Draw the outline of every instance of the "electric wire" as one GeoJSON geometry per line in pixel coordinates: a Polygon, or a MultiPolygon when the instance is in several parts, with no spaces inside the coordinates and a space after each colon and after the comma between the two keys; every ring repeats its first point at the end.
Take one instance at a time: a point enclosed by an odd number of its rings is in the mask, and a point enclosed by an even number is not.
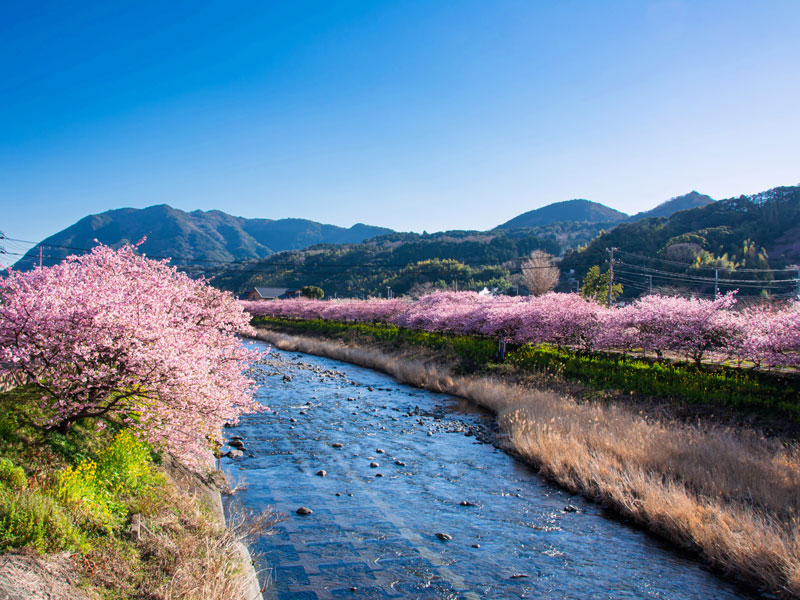
{"type": "Polygon", "coordinates": [[[659,257],[649,257],[621,250],[616,251],[621,254],[648,261],[656,261],[677,266],[688,269],[703,270],[715,270],[740,273],[749,272],[760,273],[773,272],[796,272],[800,269],[796,268],[770,269],[734,268],[710,266],[706,265],[696,265],[689,263],[685,263],[659,257]]]}

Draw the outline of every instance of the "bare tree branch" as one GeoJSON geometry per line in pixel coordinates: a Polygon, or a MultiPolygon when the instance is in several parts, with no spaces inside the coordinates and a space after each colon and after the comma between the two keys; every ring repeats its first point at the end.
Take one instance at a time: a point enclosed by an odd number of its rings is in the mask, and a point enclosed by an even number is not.
{"type": "Polygon", "coordinates": [[[521,267],[523,279],[531,294],[535,296],[540,296],[554,289],[558,283],[560,276],[560,270],[555,265],[553,256],[541,250],[534,250],[528,259],[522,263],[521,267]]]}

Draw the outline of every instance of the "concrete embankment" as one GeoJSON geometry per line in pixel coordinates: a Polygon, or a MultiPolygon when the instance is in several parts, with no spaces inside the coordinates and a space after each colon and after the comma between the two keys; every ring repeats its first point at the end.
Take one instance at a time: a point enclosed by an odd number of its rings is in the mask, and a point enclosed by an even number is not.
{"type": "MultiPolygon", "coordinates": [[[[207,466],[211,475],[203,477],[185,467],[174,460],[168,460],[165,466],[169,474],[178,485],[186,491],[205,498],[218,522],[227,525],[227,521],[221,495],[221,487],[224,483],[221,479],[223,475],[218,471],[213,470],[213,459],[209,458],[207,466]]],[[[246,545],[240,541],[235,541],[235,548],[241,560],[241,567],[246,579],[245,588],[247,593],[242,600],[263,600],[260,584],[254,562],[246,545]]]]}

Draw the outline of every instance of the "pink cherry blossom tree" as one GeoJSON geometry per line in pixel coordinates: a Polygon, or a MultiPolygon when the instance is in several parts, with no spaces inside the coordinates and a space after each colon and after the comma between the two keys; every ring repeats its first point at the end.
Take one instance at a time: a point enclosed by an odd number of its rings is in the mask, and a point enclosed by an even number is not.
{"type": "Polygon", "coordinates": [[[243,303],[250,314],[306,319],[364,322],[384,322],[411,329],[499,337],[518,343],[542,344],[546,343],[588,351],[600,349],[628,352],[638,348],[661,357],[667,354],[680,356],[699,364],[708,356],[750,360],[761,366],[800,367],[800,303],[791,301],[780,307],[768,306],[739,311],[735,309],[735,294],[729,294],[712,300],[661,296],[656,295],[644,297],[625,307],[606,307],[575,294],[550,293],[537,297],[489,297],[470,292],[437,292],[412,302],[401,300],[346,300],[327,302],[306,299],[243,303]]]}
{"type": "Polygon", "coordinates": [[[56,266],[21,273],[12,271],[0,284],[0,361],[25,376],[41,390],[42,406],[47,417],[41,426],[65,432],[78,420],[93,416],[116,420],[136,429],[145,439],[193,465],[208,450],[210,442],[221,441],[222,424],[236,421],[240,414],[261,409],[252,396],[253,383],[244,373],[247,363],[258,355],[244,346],[236,335],[250,331],[249,318],[231,294],[214,289],[204,281],[193,280],[162,261],[155,261],[136,254],[134,245],[116,250],[99,244],[90,254],[70,257],[56,266]]]}
{"type": "Polygon", "coordinates": [[[741,339],[739,353],[742,357],[752,361],[758,366],[765,363],[771,366],[800,368],[800,302],[789,302],[782,306],[766,306],[749,308],[739,314],[740,326],[746,333],[741,339]]]}
{"type": "Polygon", "coordinates": [[[742,322],[731,309],[735,303],[735,293],[730,293],[713,300],[652,295],[640,298],[626,314],[628,320],[626,324],[635,331],[635,336],[642,347],[655,350],[659,355],[666,350],[682,355],[698,364],[709,353],[731,355],[740,344],[740,338],[747,333],[742,328],[742,322]]]}

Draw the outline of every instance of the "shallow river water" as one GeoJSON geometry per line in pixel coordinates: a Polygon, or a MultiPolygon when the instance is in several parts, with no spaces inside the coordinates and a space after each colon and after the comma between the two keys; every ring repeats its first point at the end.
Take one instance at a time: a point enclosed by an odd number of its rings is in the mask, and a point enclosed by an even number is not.
{"type": "Polygon", "coordinates": [[[243,457],[223,460],[223,466],[235,480],[244,478],[247,488],[235,494],[235,500],[256,511],[270,504],[289,516],[268,536],[256,541],[257,564],[272,578],[265,599],[397,598],[704,599],[753,598],[655,537],[612,518],[599,507],[546,484],[533,470],[496,448],[493,419],[464,401],[399,384],[384,374],[326,358],[272,350],[268,360],[254,368],[262,385],[257,395],[272,411],[242,418],[240,425],[226,430],[227,436],[241,436],[246,446],[243,457]],[[298,507],[311,508],[311,515],[297,515],[298,507]],[[436,533],[452,537],[442,541],[436,533]]]}

